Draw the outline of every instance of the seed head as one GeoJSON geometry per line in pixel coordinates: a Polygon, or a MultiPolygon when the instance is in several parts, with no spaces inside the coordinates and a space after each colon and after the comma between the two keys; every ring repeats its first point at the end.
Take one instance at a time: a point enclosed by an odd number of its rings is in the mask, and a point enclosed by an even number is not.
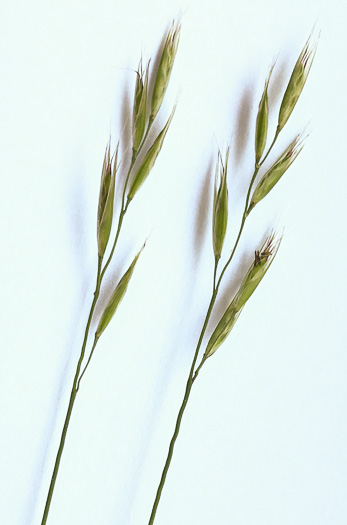
{"type": "Polygon", "coordinates": [[[212,355],[224,341],[230,333],[247,301],[253,293],[271,265],[280,244],[280,240],[274,242],[274,234],[272,234],[265,242],[260,250],[255,252],[255,257],[253,262],[243,280],[238,291],[219,322],[216,327],[207,345],[204,357],[205,360],[212,355]]]}
{"type": "Polygon", "coordinates": [[[145,156],[141,164],[132,181],[127,197],[129,202],[132,199],[149,174],[155,163],[157,157],[161,149],[167,132],[174,114],[176,107],[175,105],[168,120],[164,127],[145,156]]]}
{"type": "Polygon", "coordinates": [[[238,311],[242,309],[262,279],[272,263],[277,252],[281,240],[275,241],[274,233],[272,233],[265,242],[259,251],[255,251],[255,255],[254,260],[250,268],[242,282],[239,290],[235,296],[233,301],[235,309],[238,311]]]}
{"type": "Polygon", "coordinates": [[[99,198],[97,221],[98,254],[100,258],[103,257],[109,238],[112,225],[113,215],[113,209],[115,186],[115,181],[117,169],[118,149],[118,144],[112,160],[110,154],[110,142],[107,146],[104,158],[101,180],[99,198]]]}
{"type": "Polygon", "coordinates": [[[141,59],[138,70],[136,72],[136,79],[133,110],[133,151],[136,153],[139,147],[144,134],[146,122],[147,93],[148,89],[148,83],[149,61],[145,70],[143,70],[142,59],[141,59]]]}
{"type": "Polygon", "coordinates": [[[144,247],[143,246],[134,259],[128,269],[122,277],[116,287],[113,293],[110,298],[108,303],[100,319],[95,335],[98,339],[99,338],[111,320],[117,309],[117,308],[124,296],[136,265],[138,259],[144,247]]]}
{"type": "Polygon", "coordinates": [[[278,123],[278,132],[283,128],[290,116],[300,96],[308,76],[316,51],[318,42],[317,38],[313,43],[311,34],[299,56],[294,68],[287,87],[280,107],[278,123]]]}
{"type": "Polygon", "coordinates": [[[253,194],[247,213],[248,215],[255,205],[267,195],[291,165],[302,150],[304,142],[301,135],[298,135],[286,149],[270,169],[264,175],[259,182],[253,194]]]}
{"type": "Polygon", "coordinates": [[[151,108],[150,121],[154,120],[160,108],[168,85],[174,62],[180,37],[181,26],[181,22],[173,22],[166,39],[160,60],[155,80],[151,103],[151,108]]]}
{"type": "Polygon", "coordinates": [[[226,155],[224,164],[223,164],[220,153],[217,162],[214,193],[213,212],[213,242],[214,254],[217,261],[220,258],[227,227],[228,213],[228,200],[227,177],[227,168],[229,152],[228,148],[226,155]]]}
{"type": "Polygon", "coordinates": [[[267,136],[268,124],[268,116],[269,112],[268,105],[268,87],[270,79],[274,66],[274,64],[270,70],[269,74],[266,80],[264,89],[261,100],[259,105],[256,123],[255,144],[256,163],[258,164],[263,154],[265,148],[267,136]]]}

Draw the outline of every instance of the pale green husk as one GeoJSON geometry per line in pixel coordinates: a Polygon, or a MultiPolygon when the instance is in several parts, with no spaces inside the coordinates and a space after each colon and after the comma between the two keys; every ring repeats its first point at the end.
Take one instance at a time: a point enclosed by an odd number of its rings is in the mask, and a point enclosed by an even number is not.
{"type": "Polygon", "coordinates": [[[229,149],[227,150],[224,167],[220,155],[218,159],[216,171],[213,210],[213,242],[214,254],[216,259],[220,258],[227,228],[228,214],[228,200],[227,177],[227,166],[229,154],[229,149]],[[219,177],[219,187],[217,190],[217,180],[219,177]],[[217,173],[220,169],[220,174],[217,173]]]}
{"type": "Polygon", "coordinates": [[[265,174],[260,180],[253,193],[249,207],[246,214],[249,214],[256,204],[262,200],[271,190],[277,183],[294,161],[300,152],[303,146],[301,139],[301,135],[298,135],[286,149],[270,169],[265,174]]]}
{"type": "Polygon", "coordinates": [[[109,238],[113,219],[113,210],[115,187],[115,183],[117,167],[118,146],[113,161],[113,167],[110,157],[110,145],[108,145],[105,155],[102,173],[100,188],[98,211],[97,224],[98,255],[100,258],[104,255],[109,238]]]}
{"type": "Polygon", "coordinates": [[[150,121],[154,120],[160,108],[168,85],[172,70],[176,54],[180,36],[181,26],[180,22],[176,23],[174,21],[168,33],[164,46],[156,75],[152,97],[151,102],[151,108],[150,121]]]}
{"type": "Polygon", "coordinates": [[[204,360],[211,357],[228,336],[235,324],[243,308],[263,278],[272,263],[277,251],[280,241],[274,245],[274,235],[271,235],[264,244],[259,252],[256,252],[255,260],[250,267],[241,284],[238,291],[214,330],[207,345],[204,356],[204,360]]]}
{"type": "Polygon", "coordinates": [[[133,273],[135,266],[140,255],[143,249],[143,247],[135,257],[129,268],[120,280],[109,300],[109,301],[100,319],[95,335],[98,339],[99,338],[109,323],[116,312],[117,308],[124,296],[133,273]]]}
{"type": "Polygon", "coordinates": [[[142,69],[142,64],[140,61],[139,70],[135,73],[137,74],[135,90],[133,110],[133,151],[136,153],[140,145],[145,132],[147,113],[147,98],[148,84],[149,62],[147,65],[145,74],[142,69]]]}
{"type": "Polygon", "coordinates": [[[288,120],[300,96],[310,71],[317,47],[317,40],[312,44],[312,35],[310,35],[295,65],[287,87],[283,97],[279,112],[278,125],[278,132],[282,129],[288,120]]]}
{"type": "Polygon", "coordinates": [[[271,69],[265,84],[264,89],[261,100],[259,104],[258,112],[256,122],[255,145],[256,161],[257,165],[263,154],[266,145],[268,126],[268,117],[269,113],[268,102],[268,89],[269,83],[274,65],[271,69]]]}
{"type": "Polygon", "coordinates": [[[164,127],[155,140],[153,144],[145,156],[138,170],[134,176],[127,196],[128,201],[132,200],[134,196],[149,174],[154,165],[162,147],[165,137],[171,122],[176,108],[176,105],[172,111],[167,122],[164,127]]]}

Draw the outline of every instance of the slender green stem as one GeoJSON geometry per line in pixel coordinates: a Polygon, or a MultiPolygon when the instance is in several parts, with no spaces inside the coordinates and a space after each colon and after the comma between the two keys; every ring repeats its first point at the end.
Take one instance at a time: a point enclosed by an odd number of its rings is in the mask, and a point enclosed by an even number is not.
{"type": "Polygon", "coordinates": [[[213,291],[215,291],[216,287],[216,278],[218,265],[219,261],[219,257],[215,257],[214,271],[213,276],[213,291]]]}
{"type": "Polygon", "coordinates": [[[81,381],[87,369],[92,357],[98,341],[99,337],[98,338],[95,334],[95,337],[93,345],[89,356],[86,364],[82,372],[79,377],[77,384],[76,390],[78,391],[79,390],[81,381]]]}
{"type": "Polygon", "coordinates": [[[193,379],[194,371],[200,348],[217,295],[215,284],[216,275],[219,259],[215,257],[214,269],[213,290],[212,295],[206,316],[199,338],[195,352],[187,382],[184,396],[178,415],[174,432],[170,444],[168,453],[157,492],[149,522],[149,525],[153,524],[163,488],[165,483],[167,473],[170,465],[174,450],[175,443],[178,436],[182,419],[190,394],[193,383],[193,379]]]}
{"type": "MultiPolygon", "coordinates": [[[[90,327],[96,304],[100,293],[100,289],[103,278],[112,258],[116,247],[124,217],[127,210],[128,204],[124,207],[124,197],[126,188],[124,186],[121,212],[120,212],[115,240],[109,257],[103,269],[101,271],[102,263],[102,258],[98,258],[97,282],[93,300],[87,322],[80,357],[77,366],[66,416],[63,428],[59,447],[52,476],[41,525],[45,525],[47,521],[49,511],[59,467],[71,416],[76,397],[80,384],[81,379],[84,374],[92,356],[98,339],[95,338],[92,350],[81,376],[80,372],[85,353],[90,327]]],[[[126,183],[130,175],[131,170],[137,157],[134,155],[128,171],[126,183]]]]}
{"type": "Polygon", "coordinates": [[[278,126],[276,129],[276,130],[273,141],[272,142],[266,154],[263,158],[259,165],[259,168],[263,165],[271,151],[278,137],[281,130],[278,126]]]}
{"type": "Polygon", "coordinates": [[[200,363],[196,369],[192,379],[192,381],[193,383],[196,379],[202,367],[207,359],[205,355],[204,355],[200,363]]]}
{"type": "Polygon", "coordinates": [[[102,257],[98,258],[97,281],[94,296],[86,326],[80,355],[75,374],[68,407],[62,432],[53,472],[50,484],[41,525],[45,525],[47,521],[55,485],[58,473],[67,433],[71,416],[81,380],[92,358],[98,339],[99,338],[95,337],[92,349],[85,367],[80,375],[81,368],[84,357],[91,323],[96,305],[100,292],[100,287],[106,271],[112,259],[117,243],[121,229],[124,217],[128,208],[130,201],[125,202],[126,191],[130,175],[139,154],[146,140],[153,122],[150,118],[145,135],[137,152],[133,152],[132,158],[125,181],[123,190],[121,207],[115,239],[109,256],[102,270],[102,257]]]}
{"type": "Polygon", "coordinates": [[[249,205],[250,197],[252,188],[255,180],[259,171],[259,170],[266,160],[272,149],[278,137],[280,131],[277,127],[274,138],[266,154],[260,163],[255,165],[254,171],[251,179],[249,187],[247,192],[245,206],[241,221],[239,232],[237,237],[232,251],[221,273],[216,286],[217,292],[225,272],[229,265],[233,257],[236,250],[243,231],[247,216],[247,212],[249,205]]]}
{"type": "Polygon", "coordinates": [[[148,525],[153,525],[157,510],[166,478],[170,465],[174,450],[175,443],[178,436],[183,415],[187,405],[193,383],[192,378],[193,378],[194,370],[203,338],[216,298],[216,294],[214,290],[211,299],[205,320],[198,342],[189,374],[183,399],[178,415],[173,435],[170,444],[168,453],[154,502],[150,518],[148,525]]]}
{"type": "Polygon", "coordinates": [[[67,411],[56,458],[48,493],[41,525],[45,525],[47,521],[54,489],[57,477],[66,437],[70,420],[76,397],[78,389],[77,384],[83,359],[85,354],[86,345],[91,322],[95,307],[100,293],[101,277],[101,270],[102,258],[99,258],[98,263],[97,278],[93,301],[91,307],[86,327],[81,351],[76,370],[67,411]]]}
{"type": "MultiPolygon", "coordinates": [[[[134,165],[137,157],[137,153],[134,153],[128,170],[124,185],[122,196],[121,207],[119,216],[118,225],[115,238],[110,254],[101,273],[101,280],[102,280],[107,269],[112,259],[117,243],[121,229],[123,221],[125,215],[130,201],[127,201],[126,205],[124,205],[125,201],[125,197],[126,191],[127,186],[131,172],[134,165]]],[[[139,150],[140,152],[141,146],[139,150]]]]}
{"type": "Polygon", "coordinates": [[[101,273],[101,282],[103,279],[106,271],[112,259],[117,243],[121,229],[125,213],[126,213],[127,209],[127,206],[125,209],[121,209],[119,217],[117,230],[114,242],[109,256],[101,273]]]}
{"type": "Polygon", "coordinates": [[[227,261],[224,266],[219,278],[217,282],[216,289],[218,290],[225,272],[229,265],[234,255],[236,250],[243,231],[247,216],[247,211],[249,204],[250,196],[252,187],[254,183],[256,177],[260,168],[260,165],[255,167],[247,193],[245,206],[244,211],[242,216],[240,228],[234,246],[230,255],[227,261]]]}
{"type": "Polygon", "coordinates": [[[195,371],[195,368],[199,352],[206,329],[215,303],[220,285],[225,272],[231,261],[234,255],[240,239],[245,223],[247,216],[247,212],[252,188],[255,180],[260,168],[267,158],[275,143],[279,134],[279,130],[277,129],[273,140],[266,154],[261,163],[256,164],[247,193],[244,211],[242,216],[240,228],[232,251],[226,263],[225,264],[218,280],[216,281],[217,268],[219,260],[215,258],[213,282],[213,292],[198,341],[190,370],[182,403],[179,410],[173,435],[171,439],[167,456],[152,509],[148,525],[153,525],[168,471],[170,466],[176,441],[179,433],[182,420],[190,395],[193,384],[207,358],[204,356],[195,371]]]}
{"type": "Polygon", "coordinates": [[[139,153],[141,150],[141,149],[146,141],[153,124],[154,120],[151,116],[148,123],[147,129],[144,136],[138,151],[139,153]]]}
{"type": "Polygon", "coordinates": [[[111,261],[116,247],[120,232],[123,220],[129,205],[131,201],[129,199],[125,204],[126,191],[131,173],[135,163],[145,143],[154,120],[150,120],[148,124],[146,132],[142,141],[137,151],[134,151],[132,157],[131,161],[125,180],[122,195],[121,207],[119,217],[117,230],[115,238],[110,254],[104,267],[101,273],[101,281],[111,261]]]}

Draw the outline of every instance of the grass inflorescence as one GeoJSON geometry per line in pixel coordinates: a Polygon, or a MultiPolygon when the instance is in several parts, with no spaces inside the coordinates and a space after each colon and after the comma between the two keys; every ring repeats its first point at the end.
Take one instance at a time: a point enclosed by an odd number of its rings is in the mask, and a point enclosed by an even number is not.
{"type": "MultiPolygon", "coordinates": [[[[246,222],[253,209],[267,196],[284,175],[301,152],[303,145],[302,135],[297,135],[265,172],[260,174],[265,162],[269,157],[302,92],[314,58],[317,45],[311,35],[300,54],[295,65],[283,95],[278,114],[277,126],[271,142],[268,136],[269,116],[272,110],[268,94],[274,65],[270,68],[259,103],[254,133],[254,170],[250,177],[239,228],[233,248],[227,256],[224,266],[220,268],[228,225],[228,170],[230,147],[223,156],[219,151],[216,166],[212,214],[212,248],[214,259],[211,297],[192,360],[181,405],[178,413],[174,430],[149,519],[148,525],[153,525],[172,459],[182,420],[193,386],[202,368],[227,339],[243,310],[269,270],[276,256],[281,240],[272,232],[262,245],[255,244],[252,251],[254,255],[251,263],[241,279],[236,292],[218,321],[203,351],[203,343],[225,274],[232,261],[239,244],[246,222]]],[[[126,149],[132,152],[121,189],[121,202],[118,218],[115,219],[114,202],[117,184],[122,184],[118,174],[121,163],[119,159],[119,142],[111,155],[111,140],[107,144],[102,167],[97,218],[97,268],[95,289],[85,329],[84,336],[71,390],[69,402],[51,478],[41,524],[46,525],[71,417],[79,389],[93,357],[97,344],[119,307],[125,295],[145,244],[132,259],[126,271],[114,287],[98,320],[93,342],[88,354],[89,333],[106,272],[113,258],[125,216],[137,193],[148,177],[162,148],[176,109],[175,105],[159,133],[150,141],[150,131],[162,105],[173,67],[180,38],[181,22],[173,22],[167,34],[159,60],[158,68],[153,72],[150,67],[151,61],[144,65],[141,59],[136,73],[133,102],[131,144],[126,144],[126,149]],[[115,228],[115,236],[110,237],[115,228]]]]}
{"type": "Polygon", "coordinates": [[[114,239],[110,248],[110,240],[112,228],[115,220],[114,213],[115,190],[117,182],[119,143],[112,155],[110,141],[107,145],[102,168],[97,219],[97,273],[95,290],[85,330],[82,346],[75,373],[66,415],[43,514],[41,525],[45,525],[47,521],[71,417],[77,394],[80,388],[81,382],[89,366],[98,342],[102,334],[109,324],[125,294],[143,248],[139,251],[126,271],[114,288],[99,319],[92,346],[87,359],[86,353],[90,328],[106,271],[112,261],[126,213],[135,195],[150,173],[161,150],[166,135],[174,114],[173,110],[165,126],[151,144],[149,144],[149,132],[161,107],[174,63],[176,52],[179,41],[181,22],[173,22],[172,26],[168,32],[165,44],[161,54],[159,68],[150,75],[150,62],[143,68],[141,60],[137,71],[134,92],[132,130],[132,144],[127,144],[125,149],[132,148],[132,155],[123,185],[121,205],[114,239]],[[141,154],[145,155],[135,171],[135,165],[141,154]],[[149,83],[154,85],[153,94],[149,97],[149,83]],[[109,254],[105,262],[108,247],[109,254]],[[147,109],[151,107],[149,115],[147,109]]]}
{"type": "Polygon", "coordinates": [[[294,68],[283,96],[278,115],[278,122],[273,139],[267,150],[269,114],[272,108],[268,96],[268,90],[274,65],[270,69],[259,104],[254,135],[255,143],[254,170],[250,180],[238,234],[233,248],[219,274],[218,270],[227,231],[228,213],[228,198],[227,177],[229,150],[228,148],[224,163],[220,152],[218,155],[213,203],[212,224],[214,264],[212,293],[195,351],[188,376],[182,403],[180,407],[149,520],[148,525],[153,525],[173,455],[175,444],[179,434],[182,420],[193,385],[206,361],[211,358],[228,337],[247,303],[265,276],[273,262],[281,241],[273,232],[262,246],[254,248],[254,260],[243,277],[236,293],[218,322],[207,343],[199,363],[198,361],[205,333],[211,317],[225,272],[231,263],[237,248],[247,219],[253,209],[267,196],[296,159],[303,147],[302,135],[298,135],[262,176],[254,189],[255,182],[263,165],[270,155],[301,94],[309,73],[316,50],[317,42],[312,43],[312,34],[300,54],[294,68]]]}

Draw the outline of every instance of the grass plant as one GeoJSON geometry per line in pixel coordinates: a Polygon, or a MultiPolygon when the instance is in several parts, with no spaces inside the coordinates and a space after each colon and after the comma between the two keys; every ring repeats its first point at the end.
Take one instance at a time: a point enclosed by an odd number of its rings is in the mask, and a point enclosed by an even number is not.
{"type": "Polygon", "coordinates": [[[142,249],[138,253],[133,260],[128,269],[116,285],[99,320],[95,334],[93,345],[86,361],[86,352],[91,324],[105,274],[113,258],[126,212],[135,195],[151,171],[163,145],[164,140],[174,114],[174,108],[168,120],[163,128],[150,146],[148,146],[150,131],[162,104],[168,85],[175,58],[180,36],[181,22],[174,22],[168,32],[161,54],[158,69],[152,72],[151,79],[149,72],[149,63],[143,71],[141,59],[136,76],[135,90],[133,106],[132,133],[132,155],[123,186],[121,203],[116,232],[109,254],[107,254],[114,217],[114,200],[117,175],[119,171],[118,154],[118,144],[112,156],[110,142],[106,148],[102,170],[97,218],[97,235],[98,257],[96,282],[94,294],[87,321],[81,349],[73,381],[70,397],[49,487],[41,524],[45,525],[47,522],[55,486],[71,417],[82,379],[90,363],[99,339],[114,315],[126,291],[142,249]],[[149,94],[149,84],[154,86],[151,96],[149,94]],[[140,160],[140,153],[144,153],[144,159],[140,160]],[[149,114],[146,108],[150,108],[149,114]]]}
{"type": "MultiPolygon", "coordinates": [[[[268,271],[275,257],[281,241],[273,232],[260,247],[255,247],[253,260],[240,282],[237,291],[219,320],[202,353],[204,337],[226,272],[232,261],[239,244],[248,217],[254,208],[269,194],[301,152],[303,145],[302,135],[298,135],[272,163],[270,167],[262,174],[264,163],[269,157],[301,94],[309,73],[316,50],[316,44],[310,35],[294,67],[279,108],[277,126],[271,140],[268,135],[269,112],[271,108],[268,93],[274,65],[266,79],[258,109],[254,133],[254,169],[250,178],[239,228],[234,245],[224,265],[220,268],[228,222],[228,175],[229,147],[224,156],[219,152],[217,160],[214,189],[212,219],[212,243],[214,259],[213,273],[211,277],[212,292],[203,324],[194,353],[181,403],[149,519],[148,525],[153,525],[173,456],[183,417],[194,384],[207,360],[212,357],[229,335],[244,307],[268,271]]],[[[95,289],[86,325],[81,349],[75,372],[68,405],[42,518],[41,525],[47,522],[70,421],[80,387],[93,356],[99,340],[115,314],[127,290],[144,246],[140,249],[119,281],[115,286],[98,321],[93,343],[88,353],[87,348],[90,337],[90,329],[106,272],[113,258],[126,213],[138,191],[149,175],[161,150],[175,112],[174,107],[164,126],[151,142],[149,135],[162,104],[173,67],[180,37],[181,22],[174,22],[168,32],[160,55],[158,68],[153,71],[150,67],[150,60],[145,66],[141,58],[136,75],[134,90],[132,122],[132,143],[125,148],[132,150],[124,179],[117,225],[114,225],[114,203],[116,186],[121,183],[119,176],[120,166],[124,167],[119,160],[119,143],[111,155],[111,141],[107,144],[102,167],[97,218],[97,268],[95,289]],[[113,225],[116,231],[112,242],[111,237],[113,225]]]]}
{"type": "Polygon", "coordinates": [[[204,337],[225,273],[233,258],[239,243],[247,218],[255,206],[268,195],[294,161],[302,149],[301,136],[297,136],[260,179],[254,190],[254,185],[261,169],[269,156],[279,136],[290,116],[301,94],[313,61],[317,43],[312,41],[312,34],[307,41],[295,65],[281,102],[276,130],[267,151],[269,111],[268,89],[273,69],[272,67],[265,83],[257,114],[255,132],[255,147],[254,170],[250,180],[238,234],[233,248],[225,264],[218,275],[218,269],[227,228],[228,205],[227,175],[229,152],[228,148],[224,161],[221,154],[218,155],[214,193],[212,221],[212,230],[214,258],[213,282],[211,298],[193,357],[187,380],[183,399],[179,409],[174,430],[150,515],[148,525],[153,525],[172,459],[177,438],[179,434],[184,413],[189,400],[193,385],[206,362],[216,351],[228,336],[247,302],[267,272],[275,257],[281,240],[272,233],[261,247],[254,250],[254,259],[244,276],[238,290],[214,330],[198,363],[200,353],[204,337]]]}

